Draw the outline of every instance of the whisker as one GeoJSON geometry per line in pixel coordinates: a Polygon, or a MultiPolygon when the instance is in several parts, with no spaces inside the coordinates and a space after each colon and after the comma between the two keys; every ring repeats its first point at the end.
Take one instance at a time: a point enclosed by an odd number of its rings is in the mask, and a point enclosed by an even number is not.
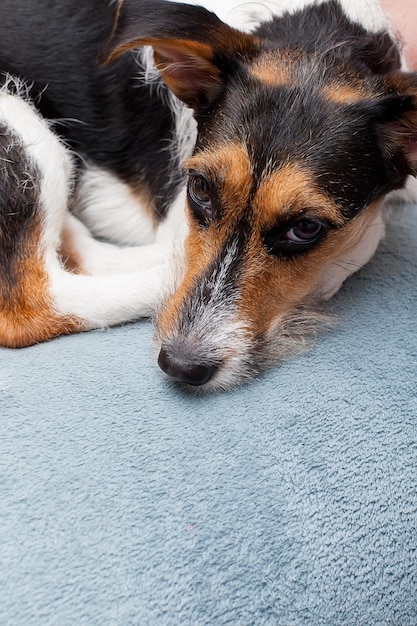
{"type": "Polygon", "coordinates": [[[331,264],[342,269],[347,270],[351,267],[358,269],[362,268],[363,266],[362,264],[358,264],[354,263],[351,261],[346,261],[340,262],[334,262],[331,264]]]}

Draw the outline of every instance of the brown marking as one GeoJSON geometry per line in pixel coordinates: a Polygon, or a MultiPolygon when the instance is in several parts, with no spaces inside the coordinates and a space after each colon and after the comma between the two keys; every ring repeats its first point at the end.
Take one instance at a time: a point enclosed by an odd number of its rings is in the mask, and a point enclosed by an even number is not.
{"type": "Polygon", "coordinates": [[[169,88],[188,105],[195,108],[212,101],[218,95],[224,84],[224,66],[218,58],[238,56],[243,59],[253,56],[258,47],[258,40],[254,37],[229,27],[212,13],[200,7],[190,6],[184,9],[184,19],[178,18],[177,11],[168,5],[163,16],[154,15],[150,18],[143,14],[142,8],[133,1],[125,0],[120,6],[116,14],[116,22],[110,39],[103,53],[103,63],[109,63],[128,51],[149,45],[153,47],[156,65],[169,88]],[[171,8],[174,13],[170,22],[170,14],[171,8]]]}
{"type": "Polygon", "coordinates": [[[281,218],[285,219],[292,216],[296,217],[307,210],[312,215],[330,220],[337,224],[343,224],[343,219],[337,206],[324,194],[318,188],[311,173],[300,165],[296,163],[288,163],[278,170],[266,176],[260,185],[254,200],[254,209],[259,216],[263,227],[273,226],[281,218]]]}
{"type": "Polygon", "coordinates": [[[185,168],[199,172],[211,179],[217,186],[221,204],[227,212],[238,212],[247,203],[252,182],[252,167],[246,146],[242,144],[235,143],[225,145],[202,152],[188,159],[184,164],[185,168]]]}
{"type": "MultiPolygon", "coordinates": [[[[320,190],[310,172],[297,163],[288,163],[281,168],[265,176],[252,200],[251,209],[251,232],[248,245],[241,262],[240,279],[241,297],[238,303],[238,318],[254,337],[266,332],[274,325],[279,317],[285,318],[307,301],[314,298],[323,272],[328,271],[328,265],[358,244],[379,207],[378,202],[347,223],[334,202],[320,190]],[[296,219],[307,211],[308,215],[328,220],[340,227],[329,232],[321,244],[307,253],[289,259],[280,259],[269,255],[264,246],[262,232],[282,220],[296,219]]],[[[181,306],[193,286],[230,239],[242,213],[247,207],[250,197],[252,181],[250,161],[244,146],[236,145],[224,146],[212,152],[203,152],[188,160],[187,166],[218,179],[221,206],[229,205],[220,221],[203,230],[199,228],[190,219],[190,233],[185,244],[186,269],[185,276],[179,288],[169,301],[162,312],[158,323],[162,335],[169,335],[170,329],[176,328],[176,321],[181,314],[181,306]]]]}
{"type": "Polygon", "coordinates": [[[38,250],[39,238],[34,236],[32,243],[28,242],[24,252],[24,256],[16,267],[12,286],[0,283],[0,345],[12,348],[25,347],[48,340],[59,335],[80,331],[84,329],[82,321],[73,317],[55,312],[49,292],[49,279],[45,267],[44,261],[38,250]],[[30,254],[31,250],[35,250],[35,254],[30,254]]]}
{"type": "MultiPolygon", "coordinates": [[[[205,58],[212,58],[213,54],[232,55],[238,55],[242,57],[252,56],[259,45],[258,39],[250,34],[244,33],[229,26],[223,22],[213,13],[201,7],[193,6],[184,7],[183,18],[178,21],[178,9],[168,5],[164,12],[159,15],[143,13],[143,7],[134,0],[125,0],[117,6],[114,24],[110,38],[102,54],[102,63],[109,63],[128,50],[148,45],[154,46],[154,41],[169,45],[174,41],[180,41],[187,45],[205,46],[206,51],[205,58]],[[210,48],[211,52],[209,56],[207,52],[210,48]]],[[[198,53],[204,48],[200,47],[198,53]]]]}
{"type": "Polygon", "coordinates": [[[289,58],[283,54],[276,54],[269,53],[261,55],[250,67],[250,74],[257,80],[268,86],[277,87],[286,86],[292,82],[292,78],[290,68],[289,58]]]}
{"type": "Polygon", "coordinates": [[[177,97],[189,105],[194,107],[198,105],[203,94],[207,101],[213,100],[221,90],[223,83],[220,70],[211,60],[214,56],[212,48],[206,44],[190,41],[175,40],[165,41],[159,42],[149,42],[144,45],[152,45],[154,49],[155,64],[166,84],[177,97]]]}
{"type": "Polygon", "coordinates": [[[365,89],[363,85],[345,84],[334,82],[324,87],[322,91],[324,97],[334,103],[346,105],[360,101],[366,98],[370,98],[370,94],[365,89]]]}
{"type": "Polygon", "coordinates": [[[253,241],[246,259],[245,276],[240,307],[240,315],[243,320],[250,320],[251,328],[254,335],[268,331],[278,317],[284,318],[290,314],[306,300],[313,299],[323,271],[328,269],[329,263],[335,261],[357,245],[380,208],[380,202],[373,204],[365,211],[354,218],[343,227],[335,231],[330,231],[327,237],[317,248],[312,250],[306,255],[301,255],[290,260],[282,260],[269,257],[263,248],[261,239],[258,233],[253,233],[253,241]]]}
{"type": "Polygon", "coordinates": [[[131,49],[149,45],[153,47],[155,64],[166,84],[176,96],[190,106],[194,107],[198,105],[202,96],[208,101],[214,99],[222,88],[223,82],[220,70],[213,61],[214,53],[212,47],[207,44],[189,40],[158,38],[141,38],[123,44],[113,51],[107,61],[110,62],[131,49]]]}
{"type": "Polygon", "coordinates": [[[226,144],[211,150],[202,152],[188,159],[184,164],[186,168],[194,170],[208,177],[218,184],[218,190],[221,207],[225,210],[225,217],[219,222],[213,223],[209,228],[202,230],[196,226],[192,219],[188,219],[190,229],[185,245],[185,256],[186,272],[181,284],[162,311],[158,320],[158,327],[164,332],[175,326],[175,322],[179,315],[181,305],[198,276],[202,274],[228,238],[239,215],[246,206],[248,201],[252,182],[252,167],[246,147],[241,144],[226,144]]]}

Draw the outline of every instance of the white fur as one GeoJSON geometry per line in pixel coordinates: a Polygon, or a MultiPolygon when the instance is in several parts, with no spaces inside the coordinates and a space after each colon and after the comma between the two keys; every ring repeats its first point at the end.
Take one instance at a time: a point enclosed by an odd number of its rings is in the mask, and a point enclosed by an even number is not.
{"type": "MultiPolygon", "coordinates": [[[[281,15],[285,12],[293,13],[312,4],[321,4],[327,0],[260,0],[236,2],[232,0],[203,0],[198,3],[217,14],[221,19],[232,26],[243,30],[250,31],[262,20],[268,19],[273,15],[281,15]]],[[[360,23],[366,28],[375,32],[387,28],[388,20],[381,7],[379,0],[339,0],[346,14],[352,19],[360,23]]],[[[181,0],[188,4],[196,4],[195,0],[181,0]]]]}
{"type": "Polygon", "coordinates": [[[4,88],[0,93],[0,120],[24,142],[25,151],[30,161],[39,169],[41,177],[40,212],[42,231],[38,247],[39,263],[43,265],[49,276],[49,294],[54,313],[78,318],[87,330],[127,321],[152,314],[162,297],[168,272],[170,243],[168,237],[160,237],[165,246],[148,246],[134,250],[124,250],[94,241],[87,229],[68,213],[67,205],[71,182],[71,163],[68,152],[31,105],[18,95],[11,95],[4,88]],[[65,270],[58,255],[62,232],[67,236],[75,236],[75,251],[86,263],[89,270],[103,272],[116,263],[123,273],[99,275],[77,275],[65,270]],[[140,266],[147,269],[137,271],[140,266]]]}
{"type": "Polygon", "coordinates": [[[168,217],[157,229],[155,244],[135,247],[121,247],[97,241],[80,221],[69,213],[66,217],[63,232],[63,238],[85,271],[90,272],[92,276],[75,275],[54,267],[51,273],[53,278],[52,291],[57,309],[61,312],[70,313],[84,320],[87,328],[98,328],[152,315],[166,295],[174,291],[181,277],[183,268],[181,262],[182,243],[187,233],[187,224],[184,213],[185,195],[184,190],[174,203],[168,217]]]}
{"type": "Polygon", "coordinates": [[[160,301],[163,282],[167,269],[162,266],[135,273],[92,276],[77,275],[61,271],[55,266],[51,272],[51,294],[54,299],[56,310],[65,315],[75,316],[83,322],[83,327],[87,330],[123,323],[152,315],[160,301]]]}
{"type": "Polygon", "coordinates": [[[110,172],[96,166],[88,165],[79,182],[73,203],[73,212],[82,220],[95,236],[129,245],[150,244],[154,239],[155,224],[152,218],[150,210],[142,204],[138,197],[134,195],[130,187],[110,172]]]}
{"type": "Polygon", "coordinates": [[[65,263],[65,256],[76,261],[79,268],[83,273],[98,275],[103,274],[115,274],[135,272],[148,269],[154,266],[167,262],[167,249],[159,245],[152,244],[140,246],[120,246],[100,241],[94,238],[91,233],[83,223],[69,212],[66,216],[61,236],[61,245],[60,252],[65,263]]]}
{"type": "Polygon", "coordinates": [[[383,218],[379,211],[374,218],[367,226],[360,240],[357,245],[336,259],[332,260],[324,269],[321,274],[317,288],[317,296],[324,300],[330,299],[340,288],[345,280],[364,265],[370,261],[385,233],[385,228],[383,218]]]}

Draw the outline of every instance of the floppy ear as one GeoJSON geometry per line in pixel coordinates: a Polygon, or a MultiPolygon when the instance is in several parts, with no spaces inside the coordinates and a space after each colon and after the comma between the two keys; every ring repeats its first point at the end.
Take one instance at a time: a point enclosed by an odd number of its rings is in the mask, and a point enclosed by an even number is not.
{"type": "Polygon", "coordinates": [[[379,133],[385,155],[393,164],[398,173],[417,175],[417,73],[408,73],[394,72],[385,76],[389,89],[389,95],[384,96],[377,104],[378,110],[377,120],[379,129],[379,133]]]}
{"type": "Polygon", "coordinates": [[[384,32],[370,33],[365,37],[358,37],[356,41],[350,42],[352,57],[364,64],[375,74],[383,74],[397,70],[401,67],[401,59],[398,46],[389,34],[384,32]]]}
{"type": "Polygon", "coordinates": [[[148,45],[153,47],[156,66],[165,82],[177,97],[195,109],[201,109],[212,103],[221,92],[228,72],[239,57],[250,58],[255,49],[255,38],[234,29],[224,23],[213,13],[201,7],[161,0],[124,0],[119,8],[113,33],[104,52],[104,62],[108,63],[128,50],[148,45]]]}

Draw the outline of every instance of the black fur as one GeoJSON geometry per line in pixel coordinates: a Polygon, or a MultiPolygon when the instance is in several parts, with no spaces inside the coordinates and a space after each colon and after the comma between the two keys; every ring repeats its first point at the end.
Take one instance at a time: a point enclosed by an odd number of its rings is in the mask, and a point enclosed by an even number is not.
{"type": "Polygon", "coordinates": [[[40,173],[34,164],[29,162],[22,140],[6,127],[0,124],[0,189],[0,265],[2,273],[2,279],[0,283],[0,299],[3,307],[7,307],[10,294],[19,282],[19,267],[25,262],[28,251],[32,253],[32,246],[27,246],[40,224],[39,206],[40,198],[40,173]]]}
{"type": "Polygon", "coordinates": [[[332,58],[336,59],[338,63],[343,60],[348,64],[358,67],[363,64],[374,73],[382,74],[399,68],[400,64],[400,58],[397,45],[387,33],[371,33],[365,30],[360,24],[352,22],[344,13],[337,0],[330,0],[322,4],[308,6],[292,14],[287,13],[281,17],[262,24],[254,32],[265,41],[270,41],[272,48],[276,49],[277,45],[282,48],[302,49],[309,54],[325,56],[329,71],[333,69],[332,58]]]}
{"type": "Polygon", "coordinates": [[[80,156],[110,170],[135,188],[147,187],[150,197],[154,199],[156,212],[161,216],[165,214],[175,192],[175,172],[179,183],[179,164],[173,161],[168,148],[174,137],[174,120],[168,104],[160,95],[166,88],[162,85],[158,90],[140,83],[138,78],[143,68],[132,53],[125,55],[107,67],[100,66],[99,58],[112,30],[115,18],[116,4],[110,5],[106,0],[38,0],[0,0],[0,73],[11,73],[29,82],[31,96],[44,116],[55,121],[56,130],[80,156]]]}
{"type": "Polygon", "coordinates": [[[110,5],[103,0],[38,0],[35,12],[32,0],[3,0],[0,4],[0,71],[16,75],[31,84],[30,93],[43,115],[55,121],[57,131],[80,156],[112,171],[135,188],[146,188],[154,200],[156,213],[162,217],[173,199],[181,179],[179,163],[169,149],[175,132],[173,115],[163,94],[166,89],[160,82],[157,88],[140,83],[139,77],[142,67],[137,55],[128,52],[107,66],[99,65],[108,42],[117,40],[118,32],[133,29],[131,37],[185,38],[213,46],[213,63],[218,66],[225,86],[213,103],[195,111],[200,128],[197,151],[220,136],[225,141],[237,139],[246,142],[259,177],[268,163],[280,164],[292,159],[302,159],[326,191],[334,197],[347,219],[389,190],[402,185],[408,172],[406,163],[392,165],[381,147],[377,109],[364,105],[338,106],[322,98],[321,87],[340,75],[350,73],[378,84],[382,81],[381,74],[399,67],[399,56],[395,44],[386,33],[372,34],[347,19],[336,0],[273,19],[259,27],[255,34],[261,41],[261,50],[284,48],[302,51],[295,68],[299,80],[292,86],[269,89],[252,79],[247,69],[259,49],[227,27],[213,14],[201,8],[155,0],[148,2],[130,0],[130,22],[125,23],[122,9],[115,33],[113,29],[117,3],[110,5]]]}
{"type": "MultiPolygon", "coordinates": [[[[280,49],[296,52],[292,68],[295,78],[293,84],[282,86],[267,85],[253,78],[245,62],[241,62],[233,76],[228,80],[221,96],[208,111],[197,111],[199,126],[197,151],[203,150],[213,143],[239,141],[246,145],[254,167],[253,194],[267,170],[276,169],[288,162],[298,162],[312,173],[317,185],[335,201],[344,217],[349,220],[372,202],[394,189],[402,187],[411,171],[410,166],[399,149],[389,154],[385,147],[384,119],[399,117],[401,108],[406,111],[405,95],[375,101],[365,100],[355,103],[336,103],[323,96],[323,88],[342,77],[351,77],[353,81],[365,81],[375,93],[392,93],[393,89],[385,81],[385,72],[399,69],[400,59],[396,45],[386,33],[371,34],[347,18],[336,0],[324,4],[313,5],[291,15],[284,15],[260,26],[255,33],[261,39],[261,52],[280,49]]],[[[409,111],[415,106],[409,97],[408,102],[409,111]]]]}

